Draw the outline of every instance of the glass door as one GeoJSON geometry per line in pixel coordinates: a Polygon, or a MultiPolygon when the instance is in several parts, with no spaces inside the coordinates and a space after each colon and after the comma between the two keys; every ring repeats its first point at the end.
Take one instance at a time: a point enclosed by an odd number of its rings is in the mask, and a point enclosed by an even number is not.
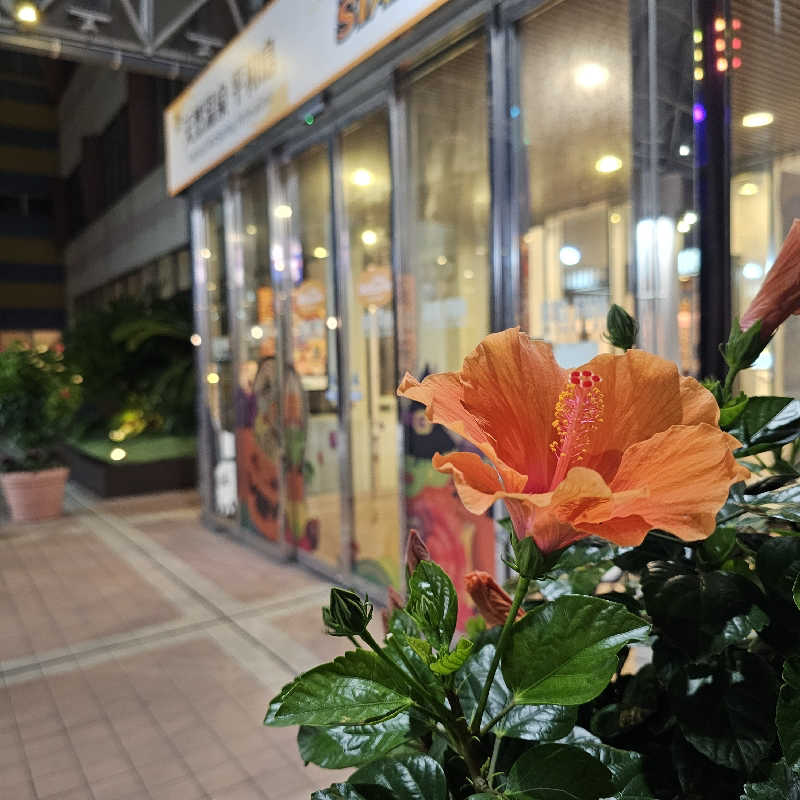
{"type": "Polygon", "coordinates": [[[387,112],[380,111],[361,120],[344,131],[340,140],[341,166],[340,174],[347,247],[342,249],[341,268],[347,313],[344,335],[347,349],[351,469],[353,508],[352,567],[356,574],[378,584],[399,586],[401,582],[400,555],[402,546],[400,524],[395,347],[395,319],[393,301],[391,206],[391,175],[388,146],[389,129],[387,112]]]}
{"type": "Polygon", "coordinates": [[[286,368],[283,375],[283,432],[286,450],[285,463],[287,521],[292,539],[298,550],[310,554],[329,568],[348,569],[349,561],[342,548],[341,477],[347,466],[342,447],[340,417],[340,383],[338,375],[338,318],[335,291],[331,213],[331,180],[329,147],[324,144],[310,148],[294,158],[283,168],[281,177],[289,202],[275,204],[272,210],[277,219],[289,221],[290,233],[287,252],[276,268],[284,272],[282,279],[290,294],[290,303],[286,304],[288,320],[286,368]]]}
{"type": "Polygon", "coordinates": [[[228,311],[227,278],[222,205],[221,201],[213,201],[202,206],[201,241],[199,256],[204,266],[205,286],[200,286],[199,291],[204,293],[205,303],[200,306],[204,319],[199,320],[202,333],[201,351],[202,355],[203,417],[201,423],[205,428],[204,441],[208,449],[207,462],[211,510],[220,517],[235,517],[237,509],[235,422],[233,399],[234,381],[228,311]]]}

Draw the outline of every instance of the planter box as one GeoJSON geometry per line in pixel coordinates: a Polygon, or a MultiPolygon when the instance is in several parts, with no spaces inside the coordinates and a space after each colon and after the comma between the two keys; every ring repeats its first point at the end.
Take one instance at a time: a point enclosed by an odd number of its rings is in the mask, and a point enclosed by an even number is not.
{"type": "Polygon", "coordinates": [[[71,470],[70,478],[101,497],[115,497],[196,487],[197,481],[196,457],[181,457],[141,463],[119,463],[111,464],[83,453],[72,447],[67,446],[63,450],[63,455],[71,470]]]}

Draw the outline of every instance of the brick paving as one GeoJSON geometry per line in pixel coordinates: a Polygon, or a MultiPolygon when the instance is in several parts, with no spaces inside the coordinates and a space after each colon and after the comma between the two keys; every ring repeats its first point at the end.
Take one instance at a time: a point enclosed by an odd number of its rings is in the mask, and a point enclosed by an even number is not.
{"type": "Polygon", "coordinates": [[[189,492],[97,502],[73,487],[63,519],[29,525],[0,525],[0,798],[48,800],[298,800],[347,774],[303,765],[296,748],[295,730],[264,728],[261,723],[268,699],[294,674],[345,650],[346,641],[324,636],[318,612],[329,585],[292,565],[274,563],[252,548],[209,531],[200,524],[197,496],[189,492]]]}

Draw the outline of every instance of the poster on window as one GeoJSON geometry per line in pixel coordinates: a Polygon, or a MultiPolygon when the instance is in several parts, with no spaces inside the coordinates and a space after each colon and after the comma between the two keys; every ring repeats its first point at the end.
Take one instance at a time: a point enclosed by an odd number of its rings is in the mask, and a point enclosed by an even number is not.
{"type": "Polygon", "coordinates": [[[292,318],[293,357],[294,367],[308,389],[325,389],[327,384],[326,295],[325,286],[317,280],[309,279],[302,282],[293,289],[292,298],[293,313],[292,318]]]}

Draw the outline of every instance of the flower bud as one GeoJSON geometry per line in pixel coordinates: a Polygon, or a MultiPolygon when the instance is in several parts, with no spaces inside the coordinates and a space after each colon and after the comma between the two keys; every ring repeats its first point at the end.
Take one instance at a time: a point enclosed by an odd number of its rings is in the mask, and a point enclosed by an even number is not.
{"type": "Polygon", "coordinates": [[[424,543],[419,534],[415,529],[411,529],[409,533],[406,551],[406,563],[409,573],[413,573],[420,561],[431,561],[432,559],[427,547],[424,543]]]}
{"type": "Polygon", "coordinates": [[[606,340],[614,346],[624,350],[628,350],[634,347],[638,331],[638,323],[635,318],[617,304],[613,304],[607,314],[607,330],[605,334],[606,340]]]}
{"type": "Polygon", "coordinates": [[[333,586],[330,597],[330,605],[322,609],[323,621],[329,634],[333,636],[355,636],[364,633],[372,617],[373,611],[373,606],[368,600],[362,601],[360,597],[353,591],[333,586]]]}
{"type": "MultiPolygon", "coordinates": [[[[482,571],[472,571],[465,576],[465,582],[466,588],[481,615],[485,619],[488,626],[503,625],[512,606],[512,598],[501,588],[490,574],[482,571]]],[[[520,608],[515,618],[519,619],[524,615],[524,610],[520,608]]]]}
{"type": "Polygon", "coordinates": [[[759,319],[762,323],[759,336],[762,346],[766,344],[780,325],[792,314],[800,314],[800,220],[795,219],[783,244],[772,266],[766,276],[756,296],[740,319],[741,331],[748,331],[759,319]]]}

